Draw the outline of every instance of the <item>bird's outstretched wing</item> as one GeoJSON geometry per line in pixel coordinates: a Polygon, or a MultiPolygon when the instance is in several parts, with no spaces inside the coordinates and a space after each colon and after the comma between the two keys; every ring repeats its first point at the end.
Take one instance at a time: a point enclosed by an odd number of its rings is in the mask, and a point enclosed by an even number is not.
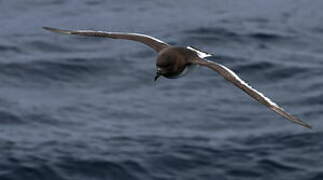
{"type": "Polygon", "coordinates": [[[117,39],[121,39],[137,41],[143,43],[152,48],[156,51],[158,52],[165,48],[169,46],[168,44],[160,40],[150,36],[144,34],[134,33],[114,32],[97,31],[87,30],[65,30],[48,27],[43,27],[43,29],[53,32],[75,35],[88,36],[101,37],[117,39]]]}
{"type": "Polygon", "coordinates": [[[282,108],[261,93],[256,90],[249,85],[241,79],[240,79],[238,75],[236,74],[231,70],[223,65],[207,60],[200,58],[195,58],[197,59],[193,61],[193,63],[208,67],[217,72],[227,80],[232,83],[236,86],[241,89],[246,93],[262,104],[266,106],[275,112],[289,120],[293,122],[308,128],[312,128],[311,126],[302,121],[298,118],[288,113],[282,108]]]}

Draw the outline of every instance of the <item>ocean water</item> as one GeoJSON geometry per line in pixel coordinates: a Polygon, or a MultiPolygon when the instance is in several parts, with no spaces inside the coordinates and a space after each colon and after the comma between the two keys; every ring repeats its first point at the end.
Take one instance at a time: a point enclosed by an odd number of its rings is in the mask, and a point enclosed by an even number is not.
{"type": "Polygon", "coordinates": [[[243,1],[227,0],[179,0],[175,1],[155,0],[134,1],[130,0],[48,0],[0,1],[0,180],[192,180],[323,180],[323,10],[323,1],[319,0],[247,0],[243,1]],[[210,59],[230,67],[252,86],[265,94],[286,109],[314,127],[310,130],[289,122],[256,102],[211,70],[201,67],[185,77],[173,80],[163,78],[154,83],[156,53],[144,45],[130,41],[59,35],[41,30],[42,25],[70,29],[86,29],[146,33],[173,45],[184,46],[190,45],[216,55],[210,59]]]}

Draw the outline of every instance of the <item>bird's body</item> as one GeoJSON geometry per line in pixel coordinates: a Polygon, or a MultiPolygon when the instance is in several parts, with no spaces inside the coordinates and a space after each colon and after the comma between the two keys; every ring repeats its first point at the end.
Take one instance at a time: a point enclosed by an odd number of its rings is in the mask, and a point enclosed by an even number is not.
{"type": "Polygon", "coordinates": [[[192,60],[197,57],[196,53],[193,51],[184,47],[175,47],[171,46],[173,47],[168,47],[159,52],[158,56],[157,57],[156,65],[160,75],[170,79],[173,79],[181,77],[185,75],[196,65],[191,63],[192,60]]]}
{"type": "Polygon", "coordinates": [[[160,40],[150,36],[142,34],[134,33],[108,32],[101,31],[81,30],[74,31],[57,29],[56,28],[44,27],[44,29],[54,32],[76,35],[86,36],[103,37],[117,39],[122,39],[136,41],[145,44],[153,49],[158,53],[156,62],[156,66],[157,70],[155,80],[156,80],[161,76],[171,79],[175,79],[184,75],[192,69],[197,66],[202,66],[207,67],[217,72],[227,80],[242,90],[253,98],[260,103],[266,106],[275,112],[287,119],[293,122],[308,128],[311,128],[311,126],[305,123],[298,118],[288,113],[282,108],[261,93],[256,90],[250,86],[245,82],[236,74],[228,68],[223,65],[217,63],[204,58],[211,56],[211,54],[206,53],[192,47],[178,47],[172,46],[160,40]]]}

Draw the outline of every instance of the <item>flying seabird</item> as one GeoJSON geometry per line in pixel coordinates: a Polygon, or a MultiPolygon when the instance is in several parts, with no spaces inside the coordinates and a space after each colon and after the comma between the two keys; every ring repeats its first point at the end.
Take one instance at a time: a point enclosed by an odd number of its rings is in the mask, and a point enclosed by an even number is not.
{"type": "Polygon", "coordinates": [[[195,48],[189,46],[187,47],[182,47],[172,46],[160,40],[150,36],[143,34],[135,33],[113,32],[100,31],[84,30],[65,30],[48,27],[42,27],[46,30],[59,33],[75,35],[99,37],[107,38],[131,40],[140,42],[152,48],[157,52],[156,71],[155,81],[161,76],[171,79],[180,77],[186,74],[193,67],[197,65],[204,66],[209,68],[217,72],[222,76],[228,81],[232,83],[260,103],[266,106],[272,110],[290,121],[298,124],[308,128],[312,128],[311,126],[285,111],[285,110],[258,91],[250,86],[245,82],[235,73],[224,65],[205,59],[206,58],[212,56],[212,55],[201,51],[195,48]]]}

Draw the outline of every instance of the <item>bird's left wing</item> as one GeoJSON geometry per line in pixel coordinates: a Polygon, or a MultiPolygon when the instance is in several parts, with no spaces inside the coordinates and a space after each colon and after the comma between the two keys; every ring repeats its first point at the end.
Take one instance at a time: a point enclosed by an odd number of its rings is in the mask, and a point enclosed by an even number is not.
{"type": "Polygon", "coordinates": [[[102,37],[107,38],[120,39],[131,40],[143,43],[152,48],[156,51],[158,52],[165,48],[169,46],[168,44],[158,39],[144,34],[134,33],[114,32],[97,31],[87,30],[65,30],[48,27],[43,27],[43,29],[53,32],[75,35],[87,36],[102,37]]]}
{"type": "Polygon", "coordinates": [[[196,58],[191,62],[193,63],[208,67],[217,72],[227,80],[232,83],[236,86],[241,89],[250,96],[262,104],[266,106],[275,112],[289,120],[293,122],[308,128],[312,128],[311,126],[302,121],[298,118],[292,115],[287,112],[282,108],[258,91],[253,88],[245,82],[236,74],[231,70],[223,65],[207,60],[200,58],[196,58]]]}

